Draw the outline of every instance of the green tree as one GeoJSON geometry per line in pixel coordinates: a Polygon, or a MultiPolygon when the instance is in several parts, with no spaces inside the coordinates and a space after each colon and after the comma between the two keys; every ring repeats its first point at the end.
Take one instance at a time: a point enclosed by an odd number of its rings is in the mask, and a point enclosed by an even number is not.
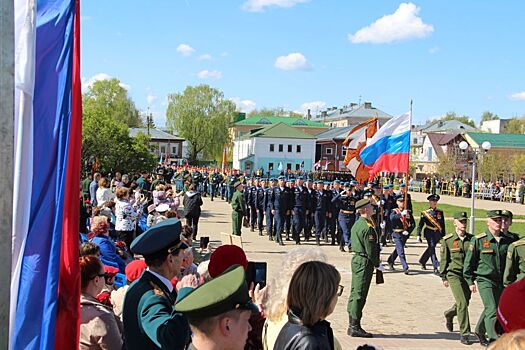
{"type": "Polygon", "coordinates": [[[517,117],[513,117],[508,123],[505,127],[504,129],[505,133],[516,134],[524,134],[525,132],[525,118],[523,117],[519,118],[517,117]]]}
{"type": "Polygon", "coordinates": [[[525,173],[525,155],[515,155],[512,160],[511,170],[515,177],[515,179],[521,178],[525,173]]]}
{"type": "Polygon", "coordinates": [[[166,114],[166,124],[169,130],[173,132],[176,130],[179,135],[187,140],[189,144],[189,160],[195,162],[199,153],[203,152],[206,159],[215,159],[222,154],[224,145],[231,143],[229,128],[236,113],[236,107],[233,101],[225,99],[222,92],[207,85],[200,85],[195,87],[189,86],[182,93],[168,94],[168,100],[169,102],[166,114]]]}
{"type": "Polygon", "coordinates": [[[96,115],[110,116],[113,120],[125,124],[129,127],[138,127],[142,125],[142,121],[133,101],[130,98],[126,89],[122,87],[120,81],[115,78],[108,80],[103,80],[94,82],[83,96],[83,113],[91,116],[96,115]]]}
{"type": "Polygon", "coordinates": [[[439,160],[437,167],[437,172],[442,176],[450,176],[456,174],[457,156],[454,154],[450,154],[440,157],[439,160]]]}
{"type": "Polygon", "coordinates": [[[456,120],[473,127],[476,128],[476,125],[474,121],[469,117],[464,115],[465,116],[459,116],[454,112],[452,111],[447,113],[443,116],[434,120],[445,120],[443,121],[450,120],[456,120]]]}
{"type": "Polygon", "coordinates": [[[511,170],[511,162],[509,162],[508,158],[494,152],[490,153],[484,155],[480,157],[480,161],[478,163],[478,172],[484,180],[495,181],[500,178],[509,174],[511,170]]]}
{"type": "Polygon", "coordinates": [[[303,117],[303,115],[299,113],[294,112],[290,110],[285,110],[283,107],[271,108],[264,107],[259,109],[254,109],[254,110],[248,113],[247,117],[258,116],[270,116],[291,117],[303,117]]]}
{"type": "Polygon", "coordinates": [[[494,114],[489,111],[484,111],[481,117],[481,122],[493,120],[498,120],[500,119],[498,115],[494,114]]]}

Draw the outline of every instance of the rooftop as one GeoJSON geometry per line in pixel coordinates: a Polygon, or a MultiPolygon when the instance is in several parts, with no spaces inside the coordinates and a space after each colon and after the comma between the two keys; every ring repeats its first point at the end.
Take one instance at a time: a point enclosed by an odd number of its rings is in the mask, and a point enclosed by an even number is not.
{"type": "Polygon", "coordinates": [[[308,120],[303,118],[297,117],[289,117],[267,116],[253,116],[246,119],[236,122],[235,125],[271,125],[281,123],[292,126],[311,127],[327,127],[322,123],[308,120]]]}
{"type": "Polygon", "coordinates": [[[341,127],[334,127],[322,132],[315,135],[318,140],[337,139],[346,139],[346,136],[347,138],[349,132],[356,126],[354,125],[349,125],[351,126],[341,127]]]}
{"type": "Polygon", "coordinates": [[[275,124],[269,125],[251,130],[249,134],[244,135],[243,138],[246,139],[257,137],[274,138],[304,139],[315,139],[316,137],[284,123],[279,123],[275,124]]]}
{"type": "MultiPolygon", "coordinates": [[[[149,134],[152,140],[159,140],[180,141],[184,141],[185,139],[175,136],[167,132],[158,129],[150,128],[149,130],[149,134]]],[[[139,132],[141,132],[146,135],[148,135],[148,129],[146,128],[130,128],[129,130],[129,134],[131,137],[135,137],[139,132]]]]}
{"type": "Polygon", "coordinates": [[[415,131],[421,131],[426,133],[431,132],[446,132],[451,131],[458,132],[465,131],[467,132],[472,131],[476,131],[477,129],[471,126],[461,122],[457,120],[436,120],[428,123],[424,125],[416,127],[415,131]]]}
{"type": "Polygon", "coordinates": [[[525,134],[502,134],[480,133],[469,132],[465,136],[470,145],[475,148],[479,148],[483,142],[488,141],[491,143],[492,148],[511,148],[509,149],[517,148],[521,149],[525,148],[525,134]]]}
{"type": "Polygon", "coordinates": [[[320,120],[325,121],[336,120],[346,118],[359,118],[368,119],[377,116],[381,120],[386,119],[390,119],[394,117],[386,113],[377,108],[373,107],[371,102],[366,102],[360,105],[356,103],[352,103],[349,105],[341,107],[343,108],[331,107],[326,110],[315,116],[314,116],[313,120],[320,120]]]}

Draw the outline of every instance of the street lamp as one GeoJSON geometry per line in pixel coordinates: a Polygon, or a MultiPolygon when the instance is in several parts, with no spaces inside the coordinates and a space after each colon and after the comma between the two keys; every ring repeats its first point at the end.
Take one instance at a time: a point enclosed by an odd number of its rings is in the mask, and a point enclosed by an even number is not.
{"type": "MultiPolygon", "coordinates": [[[[474,223],[475,193],[475,178],[478,156],[481,152],[486,154],[491,148],[491,143],[488,141],[484,141],[481,145],[481,149],[479,148],[476,149],[472,148],[473,153],[472,168],[471,194],[471,205],[470,228],[470,233],[474,235],[474,223]]],[[[469,148],[469,144],[465,141],[461,141],[459,144],[459,148],[464,152],[469,148]]]]}

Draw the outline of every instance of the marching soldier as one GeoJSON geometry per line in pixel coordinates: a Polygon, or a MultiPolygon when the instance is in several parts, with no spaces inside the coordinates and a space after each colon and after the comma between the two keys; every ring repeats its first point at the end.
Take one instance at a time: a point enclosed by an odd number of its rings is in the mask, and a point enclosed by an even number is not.
{"type": "Polygon", "coordinates": [[[324,182],[324,191],[326,198],[326,214],[325,219],[324,242],[328,244],[329,234],[332,238],[332,245],[335,245],[335,234],[336,236],[335,227],[333,223],[335,219],[333,216],[333,211],[334,211],[332,203],[333,193],[330,187],[331,183],[329,182],[324,182]]]}
{"type": "Polygon", "coordinates": [[[421,232],[424,227],[424,236],[427,241],[427,248],[422,255],[419,260],[422,269],[426,271],[426,264],[429,258],[431,258],[434,272],[437,276],[439,262],[437,258],[435,250],[437,243],[445,234],[445,229],[444,212],[437,208],[437,203],[441,197],[435,193],[427,197],[430,208],[422,212],[421,211],[421,216],[417,230],[417,236],[421,238],[421,232]]]}
{"type": "Polygon", "coordinates": [[[246,185],[244,185],[243,190],[243,195],[246,208],[245,214],[246,222],[250,223],[251,213],[251,204],[250,206],[251,200],[251,191],[252,183],[251,179],[246,179],[246,185]]]}
{"type": "Polygon", "coordinates": [[[508,210],[502,210],[502,232],[512,237],[516,241],[509,246],[505,268],[503,282],[505,287],[514,282],[521,279],[525,276],[525,238],[519,240],[519,235],[508,230],[512,224],[513,213],[508,210]]]}
{"type": "Polygon", "coordinates": [[[257,193],[259,189],[259,179],[252,179],[252,186],[250,189],[249,200],[250,200],[249,204],[250,210],[249,208],[250,216],[249,214],[250,222],[250,226],[251,232],[255,232],[255,226],[257,222],[258,215],[257,204],[257,193]]]}
{"type": "Polygon", "coordinates": [[[512,224],[513,217],[513,213],[511,211],[507,210],[502,210],[502,232],[510,236],[515,240],[517,240],[521,237],[516,233],[510,232],[510,227],[512,224]]]}
{"type": "Polygon", "coordinates": [[[393,209],[390,215],[390,220],[392,227],[392,236],[395,245],[395,249],[389,257],[387,261],[391,270],[394,270],[394,263],[398,256],[399,256],[404,273],[408,275],[409,266],[408,266],[405,255],[405,244],[415,227],[415,221],[411,212],[405,208],[405,197],[400,193],[396,198],[397,208],[393,209]]]}
{"type": "Polygon", "coordinates": [[[477,324],[475,332],[479,340],[482,345],[487,345],[498,338],[494,328],[496,317],[496,311],[499,299],[503,290],[503,277],[508,247],[513,242],[513,238],[501,233],[502,210],[491,210],[487,212],[487,228],[484,233],[476,235],[472,240],[466,255],[463,273],[466,280],[472,293],[479,291],[484,307],[477,324]]]}
{"type": "Polygon", "coordinates": [[[266,182],[263,178],[259,180],[259,185],[256,192],[255,199],[255,205],[257,213],[257,225],[259,233],[259,237],[263,235],[263,226],[265,210],[265,200],[266,186],[266,182]]]}
{"type": "Polygon", "coordinates": [[[460,328],[460,343],[470,346],[471,342],[469,338],[471,331],[468,309],[471,293],[468,283],[464,276],[463,272],[465,255],[469,249],[471,243],[472,235],[466,232],[467,222],[467,212],[459,212],[454,214],[454,224],[455,232],[449,234],[443,237],[441,244],[441,262],[439,270],[444,286],[451,289],[455,303],[449,310],[445,311],[446,325],[447,330],[453,332],[453,318],[457,315],[460,328]]]}
{"type": "Polygon", "coordinates": [[[275,238],[276,243],[280,245],[284,245],[281,234],[283,230],[285,222],[285,217],[289,207],[287,189],[285,186],[285,176],[279,176],[278,181],[278,186],[274,188],[272,192],[270,201],[271,211],[274,216],[275,224],[274,228],[275,238]]]}
{"type": "Polygon", "coordinates": [[[233,210],[232,213],[232,221],[233,235],[241,236],[243,216],[244,218],[246,214],[246,204],[244,198],[243,189],[243,185],[240,181],[236,181],[233,185],[235,191],[232,197],[231,204],[233,210]]]}
{"type": "Polygon", "coordinates": [[[307,208],[308,196],[308,191],[303,185],[303,178],[299,176],[296,180],[296,185],[293,192],[293,228],[292,232],[293,234],[293,238],[296,244],[300,244],[300,234],[303,229],[305,225],[305,216],[309,213],[307,208]]]}
{"type": "Polygon", "coordinates": [[[344,182],[344,190],[338,193],[331,201],[335,204],[339,210],[338,217],[339,226],[341,227],[342,232],[339,243],[339,249],[343,252],[345,251],[344,247],[347,246],[350,253],[351,249],[350,233],[356,219],[355,208],[355,203],[357,202],[357,198],[354,197],[351,190],[351,186],[349,182],[344,182]]]}
{"type": "Polygon", "coordinates": [[[293,197],[293,183],[294,185],[293,179],[289,178],[286,182],[286,201],[288,205],[285,216],[285,221],[284,228],[286,232],[286,240],[289,241],[290,239],[290,235],[292,228],[292,221],[293,197]]]}
{"type": "Polygon", "coordinates": [[[412,204],[411,195],[410,193],[406,193],[407,191],[407,188],[405,183],[401,183],[399,187],[400,187],[400,194],[403,194],[404,197],[406,195],[406,201],[405,208],[412,213],[413,213],[413,208],[412,204]]]}
{"type": "Polygon", "coordinates": [[[390,215],[393,209],[397,208],[396,199],[392,192],[392,185],[385,185],[383,188],[383,196],[382,198],[384,214],[384,219],[385,225],[384,232],[381,236],[381,243],[383,246],[387,246],[387,241],[391,241],[392,229],[390,219],[390,215]]]}
{"type": "Polygon", "coordinates": [[[266,219],[266,230],[269,240],[273,240],[274,234],[274,216],[272,212],[271,202],[272,198],[272,193],[276,185],[276,178],[270,178],[270,186],[265,189],[264,196],[264,203],[266,219]]]}
{"type": "Polygon", "coordinates": [[[311,179],[306,180],[307,185],[308,199],[306,202],[305,228],[304,229],[305,241],[309,241],[309,239],[312,233],[312,229],[314,226],[314,216],[316,204],[315,200],[316,196],[315,195],[316,191],[314,188],[313,180],[311,179]]]}
{"type": "Polygon", "coordinates": [[[352,276],[350,296],[348,302],[347,309],[349,316],[349,325],[347,334],[353,337],[364,337],[369,338],[373,336],[361,327],[362,312],[365,305],[374,270],[374,269],[380,266],[378,238],[379,239],[372,217],[373,210],[370,199],[361,199],[356,204],[356,208],[361,217],[356,221],[351,230],[351,234],[352,248],[354,255],[352,259],[352,276]]]}
{"type": "Polygon", "coordinates": [[[315,210],[314,217],[315,227],[316,241],[317,245],[320,245],[320,240],[325,228],[325,223],[327,214],[327,196],[325,191],[324,186],[322,181],[317,181],[316,184],[317,189],[315,195],[315,210]]]}
{"type": "Polygon", "coordinates": [[[332,184],[333,187],[331,191],[331,201],[330,205],[331,209],[331,223],[330,230],[332,234],[332,243],[335,239],[339,244],[342,239],[342,230],[338,221],[339,213],[339,208],[338,203],[334,202],[333,199],[335,197],[343,190],[341,181],[336,179],[332,184]]]}

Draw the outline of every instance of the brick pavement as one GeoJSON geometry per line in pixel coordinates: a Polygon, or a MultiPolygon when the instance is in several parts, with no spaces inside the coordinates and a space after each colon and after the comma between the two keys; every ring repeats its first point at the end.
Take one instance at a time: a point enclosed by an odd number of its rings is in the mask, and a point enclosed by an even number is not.
{"type": "MultiPolygon", "coordinates": [[[[407,258],[413,275],[407,276],[400,272],[400,265],[396,265],[397,271],[393,272],[385,271],[385,284],[379,285],[372,283],[362,322],[364,328],[376,336],[372,339],[352,338],[346,335],[347,319],[346,307],[350,289],[351,272],[350,268],[351,254],[340,252],[336,246],[320,246],[327,255],[330,263],[334,264],[342,275],[342,284],[345,288],[333,314],[328,319],[331,323],[336,336],[341,343],[344,349],[354,349],[359,345],[367,343],[372,344],[382,349],[463,349],[470,348],[459,343],[459,332],[449,333],[445,328],[443,312],[453,304],[453,298],[450,290],[442,286],[440,279],[429,272],[420,270],[417,261],[425,246],[411,237],[407,246],[407,258]]],[[[268,263],[269,277],[279,272],[280,263],[285,253],[295,247],[294,242],[285,242],[285,246],[281,247],[256,233],[243,228],[244,248],[249,259],[253,261],[264,261],[268,263]]],[[[212,202],[208,198],[204,198],[203,212],[199,227],[199,236],[210,236],[211,244],[220,244],[220,232],[231,232],[231,209],[227,203],[219,199],[212,202]]],[[[471,301],[470,312],[472,330],[474,327],[482,308],[481,300],[476,293],[471,301]]],[[[387,246],[382,253],[383,262],[393,248],[387,246]]],[[[313,243],[302,243],[302,247],[315,247],[313,243]]],[[[469,347],[475,349],[482,348],[478,343],[469,347]]],[[[454,327],[458,330],[457,318],[454,327]]]]}

